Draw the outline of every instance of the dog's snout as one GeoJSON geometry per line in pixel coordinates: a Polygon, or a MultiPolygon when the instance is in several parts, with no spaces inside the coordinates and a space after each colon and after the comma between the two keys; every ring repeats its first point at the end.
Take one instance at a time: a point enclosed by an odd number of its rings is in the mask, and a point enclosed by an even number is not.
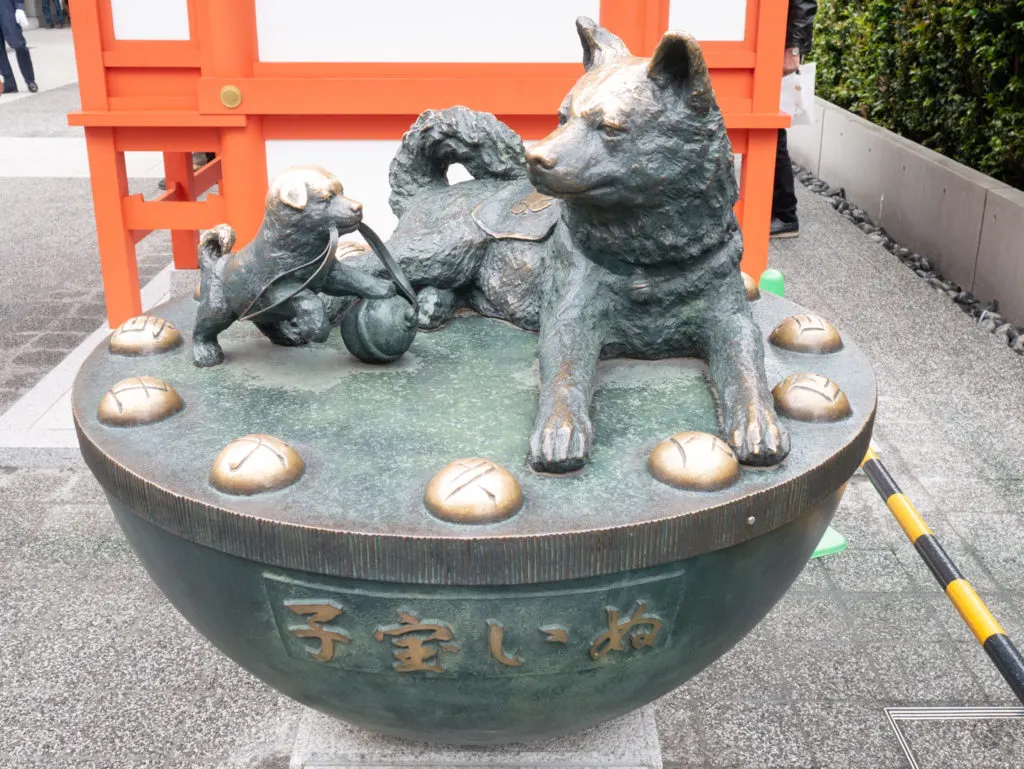
{"type": "Polygon", "coordinates": [[[556,161],[554,157],[551,153],[546,151],[544,147],[534,147],[526,151],[526,158],[529,165],[539,167],[549,171],[556,166],[556,161]]]}

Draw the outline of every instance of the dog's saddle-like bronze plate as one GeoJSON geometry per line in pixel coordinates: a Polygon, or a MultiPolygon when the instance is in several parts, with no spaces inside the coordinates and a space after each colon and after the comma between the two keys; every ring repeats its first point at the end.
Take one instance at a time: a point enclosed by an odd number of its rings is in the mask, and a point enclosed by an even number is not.
{"type": "Polygon", "coordinates": [[[538,193],[527,181],[507,185],[497,194],[477,207],[472,214],[474,220],[479,227],[494,238],[533,241],[543,241],[550,235],[558,221],[560,213],[560,202],[554,198],[538,193]]]}

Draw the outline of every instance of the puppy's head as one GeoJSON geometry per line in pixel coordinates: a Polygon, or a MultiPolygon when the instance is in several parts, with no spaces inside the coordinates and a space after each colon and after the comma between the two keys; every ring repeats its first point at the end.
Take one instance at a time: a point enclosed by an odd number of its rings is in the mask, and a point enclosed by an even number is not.
{"type": "Polygon", "coordinates": [[[362,221],[362,204],[344,196],[342,185],[336,177],[323,169],[315,166],[292,167],[278,176],[272,184],[267,198],[266,213],[280,224],[294,229],[301,221],[303,227],[326,228],[333,226],[342,234],[354,231],[362,221]]]}

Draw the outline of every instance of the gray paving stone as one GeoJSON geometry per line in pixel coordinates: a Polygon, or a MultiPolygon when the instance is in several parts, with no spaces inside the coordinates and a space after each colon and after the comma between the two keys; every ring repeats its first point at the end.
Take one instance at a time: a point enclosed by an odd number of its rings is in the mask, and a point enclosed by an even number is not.
{"type": "Polygon", "coordinates": [[[661,750],[664,769],[689,769],[706,765],[708,760],[706,741],[700,716],[698,701],[688,696],[693,687],[685,685],[653,703],[661,742],[661,750]]]}
{"type": "Polygon", "coordinates": [[[813,766],[849,769],[906,769],[906,760],[898,746],[898,742],[887,720],[882,706],[856,703],[822,701],[796,702],[796,710],[802,721],[802,726],[816,758],[813,766]]]}
{"type": "Polygon", "coordinates": [[[785,645],[795,642],[849,639],[860,630],[850,624],[848,616],[837,602],[822,596],[790,591],[754,630],[777,645],[785,645]]]}
{"type": "Polygon", "coordinates": [[[712,703],[700,714],[707,741],[708,765],[715,767],[762,769],[788,767],[808,767],[814,765],[814,755],[803,727],[803,720],[797,708],[790,704],[726,703],[712,703]]]}
{"type": "Polygon", "coordinates": [[[935,593],[938,599],[946,602],[947,606],[936,606],[936,601],[929,601],[916,592],[894,593],[870,593],[844,592],[841,598],[844,608],[843,614],[849,636],[867,643],[879,643],[889,639],[900,641],[922,640],[931,642],[948,643],[951,637],[940,615],[942,611],[956,612],[936,586],[935,593]]]}
{"type": "Polygon", "coordinates": [[[877,702],[882,696],[880,673],[873,659],[865,653],[862,646],[851,642],[831,640],[824,642],[794,642],[780,645],[776,653],[776,660],[786,673],[786,700],[809,699],[823,701],[860,702],[877,702]]]}
{"type": "Polygon", "coordinates": [[[905,721],[900,723],[901,730],[909,741],[912,753],[920,769],[1019,769],[1024,751],[1024,721],[1000,720],[905,721]]]}
{"type": "Polygon", "coordinates": [[[887,643],[866,644],[865,651],[879,672],[877,697],[890,704],[980,704],[988,700],[985,691],[964,660],[959,646],[948,642],[935,643],[908,639],[891,639],[887,643]]]}
{"type": "Polygon", "coordinates": [[[862,592],[898,592],[916,589],[920,584],[920,577],[911,573],[901,562],[896,553],[890,550],[854,550],[843,553],[843,557],[821,559],[823,567],[838,589],[845,591],[862,592]]]}
{"type": "Polygon", "coordinates": [[[703,700],[736,702],[743,701],[770,701],[782,698],[787,686],[787,671],[782,667],[768,644],[747,638],[691,680],[688,691],[695,697],[703,700]]]}

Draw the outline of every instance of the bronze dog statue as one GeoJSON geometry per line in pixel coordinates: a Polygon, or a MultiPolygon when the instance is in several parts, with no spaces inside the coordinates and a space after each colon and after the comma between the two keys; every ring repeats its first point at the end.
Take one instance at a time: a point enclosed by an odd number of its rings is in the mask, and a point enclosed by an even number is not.
{"type": "Polygon", "coordinates": [[[236,235],[228,225],[220,225],[202,235],[199,256],[201,275],[199,303],[193,335],[193,359],[196,366],[205,367],[221,364],[225,357],[216,337],[237,320],[252,320],[259,330],[275,344],[292,346],[326,341],[332,327],[321,295],[384,298],[395,295],[394,284],[335,257],[339,234],[356,231],[362,220],[362,205],[344,196],[341,183],[331,174],[317,167],[291,168],[275,179],[268,194],[264,219],[255,238],[237,253],[230,253],[236,235]]]}
{"type": "Polygon", "coordinates": [[[460,108],[424,113],[404,138],[391,167],[392,207],[400,222],[388,245],[420,293],[421,325],[434,328],[449,319],[461,304],[539,332],[540,399],[530,443],[530,462],[538,471],[567,472],[584,465],[595,439],[590,410],[598,360],[603,357],[660,358],[696,355],[705,359],[722,407],[725,437],[743,463],[761,466],[780,462],[789,451],[788,434],[778,422],[764,372],[762,338],[749,310],[739,267],[743,241],[732,209],[738,197],[732,150],[699,45],[685,33],[667,32],[650,60],[632,56],[619,38],[584,17],[576,23],[582,43],[585,72],[559,108],[559,128],[526,151],[517,135],[491,115],[460,108]],[[444,175],[450,163],[463,163],[475,180],[449,186],[444,175]]]}

